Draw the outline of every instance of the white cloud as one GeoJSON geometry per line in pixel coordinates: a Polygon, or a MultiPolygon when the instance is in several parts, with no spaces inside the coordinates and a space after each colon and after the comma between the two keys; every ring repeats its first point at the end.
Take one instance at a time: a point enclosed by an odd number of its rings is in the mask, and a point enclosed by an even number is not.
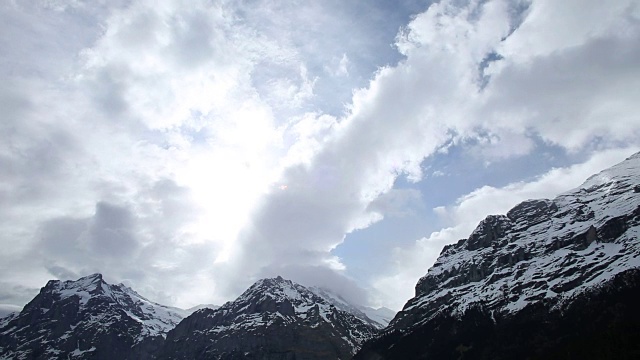
{"type": "Polygon", "coordinates": [[[640,86],[640,71],[637,62],[640,50],[640,28],[637,15],[639,5],[637,1],[623,1],[610,4],[593,1],[586,3],[579,1],[533,1],[526,18],[520,27],[502,43],[497,46],[496,51],[505,58],[491,64],[488,70],[492,77],[485,91],[486,97],[484,107],[480,114],[485,118],[484,127],[503,127],[517,133],[535,132],[544,139],[576,152],[595,139],[614,146],[618,142],[635,142],[638,137],[640,118],[638,114],[637,95],[634,90],[640,86]]]}
{"type": "Polygon", "coordinates": [[[632,29],[634,20],[638,20],[638,1],[630,0],[617,1],[609,4],[593,0],[569,0],[560,2],[551,0],[536,0],[530,2],[525,21],[510,38],[506,39],[500,52],[513,61],[521,63],[529,61],[533,58],[549,56],[561,49],[577,48],[586,45],[594,39],[605,37],[615,34],[619,36],[631,35],[636,31],[632,29]]]}
{"type": "Polygon", "coordinates": [[[349,76],[350,61],[346,53],[343,53],[341,58],[335,57],[332,59],[331,66],[325,66],[325,71],[334,76],[338,77],[349,76]]]}

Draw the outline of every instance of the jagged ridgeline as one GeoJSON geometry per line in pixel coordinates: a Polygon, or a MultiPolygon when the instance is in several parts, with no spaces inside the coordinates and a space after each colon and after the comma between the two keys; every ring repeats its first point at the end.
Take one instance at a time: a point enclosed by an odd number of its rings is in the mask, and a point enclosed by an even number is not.
{"type": "Polygon", "coordinates": [[[552,200],[532,200],[521,203],[504,215],[488,216],[469,237],[443,249],[437,261],[416,286],[415,295],[382,333],[365,345],[355,359],[640,359],[640,241],[640,152],[621,163],[590,178],[578,188],[560,195],[552,200]]]}

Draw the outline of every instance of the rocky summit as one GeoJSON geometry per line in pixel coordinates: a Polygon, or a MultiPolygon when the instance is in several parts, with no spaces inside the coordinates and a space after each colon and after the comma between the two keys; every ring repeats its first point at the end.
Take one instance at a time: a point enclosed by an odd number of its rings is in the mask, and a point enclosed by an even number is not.
{"type": "Polygon", "coordinates": [[[545,359],[569,359],[640,358],[640,312],[637,301],[640,290],[640,152],[619,164],[591,177],[578,188],[560,195],[554,199],[529,200],[517,205],[505,215],[489,216],[479,224],[470,236],[444,248],[435,264],[416,285],[414,298],[410,299],[384,332],[365,346],[355,359],[514,359],[518,358],[545,359]]]}
{"type": "Polygon", "coordinates": [[[302,285],[279,277],[258,281],[234,301],[225,304],[216,310],[206,309],[198,311],[185,319],[173,330],[169,332],[164,347],[161,352],[160,359],[267,359],[271,360],[340,359],[350,359],[364,341],[373,336],[377,330],[375,326],[346,311],[340,310],[333,304],[302,285]]]}
{"type": "Polygon", "coordinates": [[[14,314],[0,323],[0,359],[7,359],[145,359],[160,346],[167,332],[175,326],[184,316],[184,311],[151,302],[123,284],[111,285],[104,281],[101,274],[94,274],[75,281],[50,280],[36,297],[18,314],[14,314]]]}

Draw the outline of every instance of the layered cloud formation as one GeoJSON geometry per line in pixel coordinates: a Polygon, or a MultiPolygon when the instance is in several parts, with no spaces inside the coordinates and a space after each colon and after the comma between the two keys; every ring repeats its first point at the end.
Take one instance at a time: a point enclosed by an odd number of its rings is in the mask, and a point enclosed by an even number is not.
{"type": "Polygon", "coordinates": [[[259,277],[280,274],[302,282],[333,287],[354,300],[399,308],[445,244],[464,238],[487,213],[503,212],[525,198],[550,196],[579,184],[588,175],[625,158],[640,146],[640,3],[628,0],[611,4],[593,1],[479,1],[401,2],[392,9],[379,4],[329,2],[278,6],[265,1],[185,2],[175,1],[151,2],[34,1],[2,4],[0,41],[8,51],[1,54],[0,193],[1,303],[21,305],[50,277],[73,278],[98,270],[114,281],[124,281],[155,300],[183,306],[227,301],[259,277]],[[409,214],[430,225],[432,232],[406,242],[369,232],[370,244],[360,238],[350,253],[340,252],[358,232],[409,214]],[[458,160],[475,159],[474,171],[487,173],[485,177],[469,177],[464,186],[453,186],[458,160]],[[503,169],[500,182],[490,177],[494,168],[527,162],[539,157],[534,175],[503,169]],[[357,256],[373,256],[370,270],[356,274],[350,266],[357,256]],[[433,188],[428,179],[453,177],[452,186],[433,188]]]}

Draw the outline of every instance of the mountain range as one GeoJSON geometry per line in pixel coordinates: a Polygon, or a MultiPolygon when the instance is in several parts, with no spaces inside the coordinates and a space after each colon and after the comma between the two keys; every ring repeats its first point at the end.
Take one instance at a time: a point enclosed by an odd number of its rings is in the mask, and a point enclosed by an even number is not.
{"type": "Polygon", "coordinates": [[[109,285],[99,273],[72,281],[51,280],[22,311],[0,319],[0,359],[297,359],[562,359],[640,359],[640,246],[640,157],[639,153],[618,164],[591,177],[579,187],[550,199],[529,200],[519,204],[503,215],[488,215],[467,238],[444,247],[437,260],[415,286],[415,294],[396,315],[389,309],[373,309],[353,304],[327,289],[304,286],[279,277],[259,280],[236,299],[219,307],[211,306],[184,310],[153,303],[123,284],[109,285]]]}
{"type": "Polygon", "coordinates": [[[258,281],[236,299],[221,306],[203,305],[186,310],[166,306],[150,301],[123,284],[113,285],[106,283],[101,274],[95,274],[73,281],[50,280],[39,294],[18,313],[14,313],[0,319],[0,359],[245,359],[249,358],[290,359],[350,359],[363,343],[386,325],[394,312],[384,308],[376,310],[351,304],[338,295],[326,289],[305,287],[280,277],[258,281]],[[370,313],[375,319],[370,319],[365,312],[370,313]]]}

